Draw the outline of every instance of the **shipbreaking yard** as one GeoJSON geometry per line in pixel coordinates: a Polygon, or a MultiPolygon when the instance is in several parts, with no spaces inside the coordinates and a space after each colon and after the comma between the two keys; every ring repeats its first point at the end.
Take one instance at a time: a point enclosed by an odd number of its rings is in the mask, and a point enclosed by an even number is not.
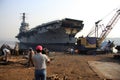
{"type": "MultiPolygon", "coordinates": [[[[82,21],[71,19],[66,18],[62,20],[58,21],[53,21],[49,23],[43,24],[45,25],[40,25],[30,30],[28,30],[28,23],[25,22],[25,14],[24,12],[22,18],[23,20],[20,27],[20,31],[18,35],[16,37],[20,42],[19,46],[22,47],[26,48],[30,46],[30,42],[33,47],[33,43],[40,44],[46,47],[51,51],[63,51],[69,48],[73,49],[73,46],[78,53],[74,54],[72,54],[65,52],[52,52],[48,55],[51,59],[51,60],[50,64],[47,64],[47,80],[120,80],[120,55],[119,58],[115,57],[116,54],[112,53],[109,53],[105,54],[105,52],[110,52],[113,47],[115,47],[114,42],[115,41],[111,42],[110,39],[107,44],[104,48],[101,48],[104,50],[99,50],[104,52],[101,54],[97,54],[96,51],[99,53],[98,49],[100,48],[102,43],[110,32],[118,20],[119,18],[120,13],[120,9],[119,8],[110,20],[109,20],[108,24],[104,26],[102,22],[102,20],[98,20],[95,24],[95,28],[85,37],[82,36],[77,39],[77,46],[73,45],[76,41],[74,37],[76,33],[82,29],[84,25],[82,21]],[[89,37],[94,34],[95,34],[95,37],[89,37]],[[98,29],[102,29],[104,30],[100,30],[100,34],[98,29]],[[28,42],[29,46],[26,45],[28,42]],[[80,54],[83,52],[85,54],[80,54]],[[37,38],[40,37],[39,39],[37,38]],[[38,42],[40,43],[35,43],[38,42]]],[[[20,55],[18,56],[12,56],[8,63],[6,64],[0,63],[0,80],[34,80],[34,67],[27,67],[26,64],[28,60],[26,59],[24,55],[20,55]]]]}
{"type": "MultiPolygon", "coordinates": [[[[91,55],[87,55],[73,54],[75,55],[68,54],[61,52],[50,52],[49,56],[51,59],[51,63],[49,64],[47,64],[47,80],[120,80],[120,75],[119,77],[120,71],[120,60],[116,59],[114,59],[114,55],[116,54],[107,54],[91,55]]],[[[34,67],[26,67],[25,65],[27,61],[27,59],[25,59],[23,55],[18,55],[20,56],[12,56],[8,63],[6,64],[2,64],[4,63],[0,62],[0,80],[34,80],[34,67]]]]}
{"type": "MultiPolygon", "coordinates": [[[[36,27],[29,31],[27,23],[25,21],[25,13],[23,13],[22,21],[20,29],[20,33],[16,36],[20,42],[20,44],[18,42],[16,46],[20,45],[19,46],[19,49],[16,50],[18,50],[27,49],[32,46],[34,45],[40,44],[45,47],[50,51],[56,51],[54,52],[50,52],[49,56],[51,60],[50,64],[47,64],[47,80],[120,80],[120,53],[111,53],[109,52],[113,52],[113,48],[116,47],[114,43],[114,41],[110,41],[110,40],[103,46],[101,45],[109,33],[112,29],[115,23],[118,21],[120,13],[120,9],[118,9],[106,26],[104,26],[99,23],[103,21],[101,20],[95,22],[95,28],[86,37],[80,36],[82,37],[77,38],[77,42],[76,41],[74,37],[76,33],[80,30],[82,30],[84,24],[82,23],[83,21],[65,18],[65,19],[60,21],[55,21],[42,25],[36,27]],[[104,30],[101,30],[101,34],[98,35],[99,29],[103,28],[102,29],[104,30]],[[92,34],[95,34],[95,37],[88,37],[92,34]],[[68,53],[64,50],[68,50],[72,53],[68,53]],[[76,53],[74,53],[73,55],[74,49],[76,53]],[[75,45],[75,41],[77,44],[78,45],[75,45]],[[29,46],[26,45],[28,42],[29,46]],[[57,51],[62,51],[60,52],[55,52],[57,51]],[[23,47],[25,48],[21,48],[21,46],[23,47]],[[44,36],[48,35],[47,36],[47,37],[44,36]],[[70,49],[70,50],[67,49],[71,48],[70,49]],[[62,21],[62,25],[61,22],[61,21],[62,21]],[[35,43],[38,42],[40,43],[35,43]],[[29,44],[32,43],[31,45],[29,44]],[[43,43],[44,45],[41,44],[43,43]]],[[[19,54],[21,55],[12,55],[8,62],[6,63],[0,61],[0,80],[35,80],[34,75],[34,67],[29,67],[25,65],[27,65],[28,57],[27,57],[21,53],[19,54]]],[[[120,49],[118,45],[118,47],[118,52],[120,49]]]]}

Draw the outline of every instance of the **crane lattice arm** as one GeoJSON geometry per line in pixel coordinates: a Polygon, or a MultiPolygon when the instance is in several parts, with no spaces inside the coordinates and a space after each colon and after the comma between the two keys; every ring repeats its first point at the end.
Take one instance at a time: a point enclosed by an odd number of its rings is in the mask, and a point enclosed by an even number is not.
{"type": "Polygon", "coordinates": [[[120,8],[119,11],[118,9],[112,18],[107,25],[107,27],[106,25],[100,36],[100,41],[103,41],[113,28],[119,19],[120,17],[120,8]]]}
{"type": "Polygon", "coordinates": [[[94,30],[91,30],[91,31],[87,36],[91,37],[89,36],[94,35],[97,39],[97,45],[99,46],[102,42],[107,36],[113,28],[119,19],[120,17],[120,9],[115,12],[115,13],[106,26],[102,25],[104,24],[100,25],[99,25],[102,20],[100,20],[96,22],[95,23],[95,28],[92,29],[94,30]],[[101,30],[101,31],[100,32],[100,30],[101,30]]]}

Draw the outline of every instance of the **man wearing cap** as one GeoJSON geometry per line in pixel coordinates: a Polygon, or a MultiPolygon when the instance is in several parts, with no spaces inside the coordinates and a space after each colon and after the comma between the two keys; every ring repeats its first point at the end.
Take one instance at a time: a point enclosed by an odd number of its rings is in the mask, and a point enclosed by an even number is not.
{"type": "Polygon", "coordinates": [[[35,80],[46,80],[46,62],[50,62],[50,60],[47,55],[43,54],[42,53],[42,49],[43,49],[41,45],[38,45],[36,48],[37,53],[32,57],[35,68],[35,80]]]}

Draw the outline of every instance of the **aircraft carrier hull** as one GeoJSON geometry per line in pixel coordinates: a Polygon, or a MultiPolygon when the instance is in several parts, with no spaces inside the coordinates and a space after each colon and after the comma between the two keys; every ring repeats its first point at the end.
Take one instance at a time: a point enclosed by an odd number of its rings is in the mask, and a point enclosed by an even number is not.
{"type": "Polygon", "coordinates": [[[48,23],[40,25],[39,25],[36,27],[32,29],[25,32],[21,32],[16,36],[20,42],[19,43],[20,49],[29,49],[27,48],[32,47],[34,50],[35,48],[35,46],[40,45],[41,45],[47,48],[51,51],[63,51],[69,48],[74,48],[76,41],[75,37],[76,33],[83,29],[83,24],[82,22],[84,21],[78,20],[77,20],[65,18],[66,19],[60,20],[52,21],[48,23]]]}

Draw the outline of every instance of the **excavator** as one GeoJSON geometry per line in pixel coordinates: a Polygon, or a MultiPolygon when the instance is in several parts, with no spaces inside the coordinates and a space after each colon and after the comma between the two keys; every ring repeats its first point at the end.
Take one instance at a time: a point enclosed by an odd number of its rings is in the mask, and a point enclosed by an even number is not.
{"type": "Polygon", "coordinates": [[[104,24],[101,24],[102,20],[97,20],[99,21],[95,22],[95,26],[86,37],[82,37],[84,36],[77,38],[77,46],[76,46],[79,53],[83,52],[87,53],[85,52],[89,52],[97,49],[101,47],[101,44],[110,32],[113,28],[119,19],[120,17],[120,9],[116,10],[113,16],[110,20],[106,25],[105,27],[104,24]],[[95,36],[92,36],[93,35],[95,36]]]}

